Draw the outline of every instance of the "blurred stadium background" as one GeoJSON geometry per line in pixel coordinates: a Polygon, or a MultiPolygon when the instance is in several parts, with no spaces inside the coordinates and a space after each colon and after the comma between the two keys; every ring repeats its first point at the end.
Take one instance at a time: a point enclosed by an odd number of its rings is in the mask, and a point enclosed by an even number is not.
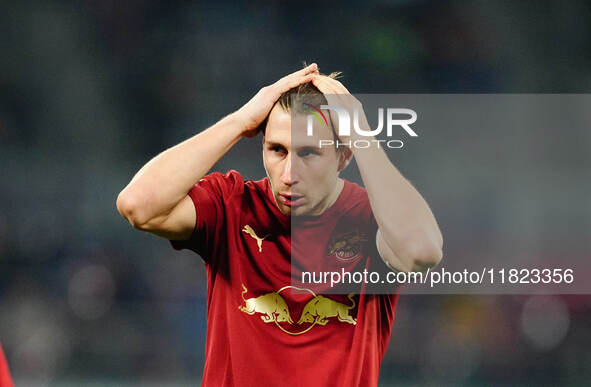
{"type": "MultiPolygon", "coordinates": [[[[261,87],[298,68],[303,60],[318,62],[322,71],[344,71],[346,86],[355,93],[587,93],[591,87],[591,3],[584,1],[442,1],[382,0],[309,3],[257,0],[241,5],[219,2],[155,1],[0,1],[0,337],[17,385],[44,386],[115,385],[195,385],[200,381],[205,345],[205,278],[202,260],[188,252],[175,253],[166,241],[132,230],[115,210],[115,197],[139,167],[153,155],[208,126],[246,101],[261,87]]],[[[401,296],[390,346],[382,366],[380,385],[586,385],[591,377],[591,298],[587,296],[475,296],[401,296]]],[[[453,223],[459,219],[444,208],[445,202],[430,202],[446,232],[469,227],[494,242],[495,226],[489,221],[499,199],[483,191],[470,204],[478,208],[469,225],[453,223]]],[[[260,141],[242,141],[215,169],[237,168],[250,179],[265,176],[258,152],[260,141]]],[[[437,172],[427,167],[412,177],[427,179],[437,172]]],[[[465,254],[477,256],[480,245],[467,242],[465,254]]],[[[590,219],[578,219],[589,237],[590,219]]],[[[557,166],[563,154],[552,153],[557,166]]],[[[524,184],[521,193],[527,196],[531,188],[524,184]]],[[[448,152],[460,162],[461,154],[448,152]]],[[[569,253],[589,255],[589,250],[569,253]]],[[[589,157],[580,166],[589,168],[589,157]]],[[[588,182],[580,183],[589,192],[588,182]]]]}

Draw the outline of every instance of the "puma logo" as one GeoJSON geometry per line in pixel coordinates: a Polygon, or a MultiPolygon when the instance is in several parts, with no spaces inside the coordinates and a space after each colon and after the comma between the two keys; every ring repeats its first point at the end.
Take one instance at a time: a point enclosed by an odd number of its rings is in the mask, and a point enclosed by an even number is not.
{"type": "Polygon", "coordinates": [[[262,244],[263,240],[267,238],[270,234],[268,234],[262,238],[257,236],[255,232],[251,226],[247,225],[245,225],[242,230],[242,231],[246,233],[256,240],[259,251],[260,252],[262,252],[262,244]]]}

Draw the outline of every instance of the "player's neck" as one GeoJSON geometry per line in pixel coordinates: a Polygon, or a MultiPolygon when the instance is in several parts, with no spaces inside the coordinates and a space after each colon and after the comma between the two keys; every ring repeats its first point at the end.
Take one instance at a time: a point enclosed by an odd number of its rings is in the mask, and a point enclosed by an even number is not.
{"type": "Polygon", "coordinates": [[[333,190],[317,207],[317,209],[312,216],[320,216],[328,210],[335,204],[342,192],[344,187],[344,180],[340,178],[337,178],[337,181],[333,190]]]}

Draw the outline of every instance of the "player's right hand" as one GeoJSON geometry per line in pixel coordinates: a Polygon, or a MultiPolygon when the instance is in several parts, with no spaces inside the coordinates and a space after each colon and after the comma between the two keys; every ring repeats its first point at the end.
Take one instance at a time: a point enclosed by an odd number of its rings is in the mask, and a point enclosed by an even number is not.
{"type": "Polygon", "coordinates": [[[257,135],[261,124],[267,117],[276,102],[282,94],[295,87],[311,81],[318,72],[318,66],[314,63],[302,69],[290,74],[280,79],[274,83],[263,88],[248,102],[236,112],[236,116],[242,127],[242,135],[245,137],[253,137],[257,135]]]}

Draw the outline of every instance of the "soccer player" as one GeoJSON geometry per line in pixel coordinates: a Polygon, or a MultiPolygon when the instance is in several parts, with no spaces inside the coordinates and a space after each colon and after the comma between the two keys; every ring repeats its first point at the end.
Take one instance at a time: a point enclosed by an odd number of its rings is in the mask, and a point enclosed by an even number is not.
{"type": "MultiPolygon", "coordinates": [[[[299,260],[301,270],[317,263],[319,268],[358,267],[406,271],[424,270],[437,264],[442,257],[442,237],[434,217],[424,199],[391,163],[382,148],[361,149],[318,146],[318,141],[335,139],[333,116],[329,125],[317,125],[311,137],[295,136],[302,131],[292,125],[292,114],[300,116],[290,97],[304,95],[322,99],[330,95],[333,103],[352,104],[356,101],[335,77],[320,74],[315,63],[263,88],[245,105],[204,131],[159,154],[142,167],[116,199],[118,211],[136,228],[169,239],[176,249],[188,248],[198,253],[205,262],[207,274],[207,331],[206,356],[202,386],[377,386],[380,365],[391,333],[397,294],[372,294],[324,295],[302,284],[295,287],[292,272],[294,260],[299,260]],[[245,181],[237,171],[207,174],[216,162],[242,137],[255,137],[261,130],[263,134],[263,162],[268,177],[258,181],[245,181]],[[352,158],[356,159],[366,189],[338,177],[352,158]]],[[[343,142],[355,140],[356,133],[346,138],[338,137],[343,142]]],[[[368,123],[362,114],[361,124],[368,123]]]]}

